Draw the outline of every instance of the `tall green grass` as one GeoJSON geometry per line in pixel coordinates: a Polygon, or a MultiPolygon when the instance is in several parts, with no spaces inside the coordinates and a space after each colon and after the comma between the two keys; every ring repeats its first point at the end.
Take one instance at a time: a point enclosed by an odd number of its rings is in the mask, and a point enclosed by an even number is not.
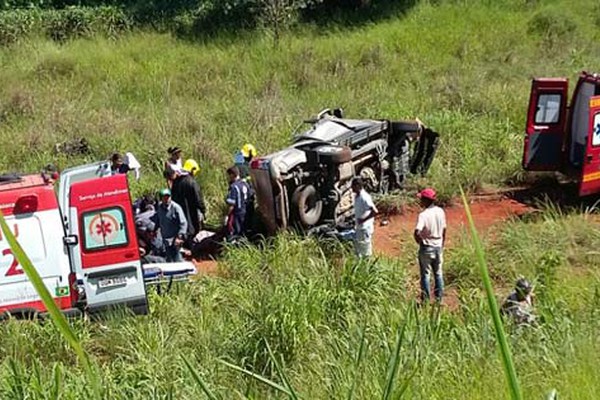
{"type": "MultiPolygon", "coordinates": [[[[381,398],[454,398],[479,399],[508,396],[503,366],[497,355],[497,340],[478,270],[473,271],[475,280],[447,277],[448,290],[461,301],[457,309],[414,309],[413,301],[419,292],[413,247],[407,246],[399,258],[380,258],[377,262],[356,264],[351,250],[291,236],[279,237],[266,249],[241,248],[229,250],[221,266],[228,278],[203,278],[164,297],[150,292],[151,316],[134,318],[117,313],[100,322],[75,321],[72,325],[84,348],[99,368],[105,394],[116,399],[177,398],[200,398],[207,393],[191,374],[189,366],[215,397],[280,398],[287,395],[241,371],[229,368],[223,361],[287,389],[284,377],[299,398],[381,398]]],[[[524,330],[504,325],[524,398],[542,398],[554,387],[563,398],[595,399],[599,348],[597,339],[600,278],[596,272],[598,261],[591,255],[600,244],[600,233],[592,216],[573,214],[555,219],[551,214],[528,222],[514,221],[496,229],[494,242],[487,236],[481,241],[493,276],[505,276],[506,282],[494,280],[495,294],[499,302],[511,290],[512,278],[521,273],[536,282],[537,312],[543,322],[536,329],[524,330]],[[557,262],[553,258],[556,253],[574,256],[557,262]],[[512,248],[513,244],[525,237],[528,245],[512,248]],[[509,250],[513,264],[506,263],[509,250]]],[[[10,321],[0,325],[0,398],[18,398],[22,392],[34,398],[49,397],[52,391],[59,390],[63,398],[81,398],[90,382],[77,365],[74,353],[51,324],[10,321]]],[[[457,268],[456,263],[477,265],[477,260],[466,238],[457,240],[445,255],[448,271],[457,268]]]]}
{"type": "Polygon", "coordinates": [[[56,334],[60,336],[70,345],[77,356],[86,374],[89,381],[92,396],[98,399],[100,398],[100,387],[98,378],[89,359],[87,354],[84,350],[79,339],[70,326],[66,318],[61,312],[36,269],[27,255],[8,226],[1,210],[0,212],[0,228],[15,258],[22,267],[24,272],[41,299],[52,321],[56,327],[56,334]]]}
{"type": "Polygon", "coordinates": [[[134,188],[136,194],[162,186],[161,166],[168,147],[177,143],[186,150],[185,157],[197,157],[202,169],[200,179],[210,201],[212,214],[218,210],[226,185],[223,169],[231,163],[234,150],[248,141],[256,144],[261,155],[289,144],[296,123],[327,106],[342,106],[350,117],[403,118],[419,117],[442,134],[442,145],[428,179],[414,184],[434,184],[445,197],[456,194],[453,182],[460,181],[468,191],[519,176],[525,111],[531,76],[574,76],[580,69],[592,69],[598,62],[599,48],[593,13],[587,12],[589,1],[558,1],[548,4],[504,0],[496,2],[422,2],[406,13],[379,23],[351,29],[304,26],[283,36],[279,48],[275,49],[269,37],[259,32],[201,42],[181,41],[167,34],[130,33],[115,41],[100,38],[59,43],[36,39],[18,46],[0,49],[1,80],[0,99],[1,141],[12,144],[11,151],[0,154],[0,168],[34,171],[53,160],[62,167],[106,157],[114,151],[133,151],[143,163],[143,178],[134,188]],[[54,143],[85,136],[91,142],[92,152],[89,156],[52,154],[54,143]]]}
{"type": "Polygon", "coordinates": [[[475,227],[475,223],[471,213],[467,198],[461,187],[461,194],[472,237],[472,241],[474,245],[480,272],[488,302],[489,310],[493,321],[494,327],[500,350],[501,358],[504,368],[512,400],[518,400],[522,399],[522,395],[514,364],[512,356],[507,340],[500,313],[493,290],[492,282],[490,278],[483,248],[479,236],[475,227]]]}
{"type": "MultiPolygon", "coordinates": [[[[168,146],[178,144],[201,163],[200,180],[210,202],[209,213],[216,214],[226,185],[222,170],[231,163],[232,152],[247,140],[255,143],[263,154],[286,145],[296,122],[325,106],[342,105],[349,116],[395,118],[418,116],[442,134],[442,145],[429,177],[412,183],[433,185],[447,198],[455,194],[457,181],[470,190],[518,176],[524,113],[531,75],[572,75],[598,63],[600,51],[593,5],[585,1],[524,2],[507,0],[495,2],[421,2],[407,13],[380,23],[351,29],[303,27],[282,37],[277,50],[269,38],[259,33],[195,43],[153,33],[132,33],[114,41],[97,38],[58,44],[40,39],[0,50],[0,137],[7,151],[0,152],[0,169],[36,171],[51,160],[63,167],[106,157],[115,150],[133,151],[144,164],[142,181],[133,185],[136,194],[162,186],[160,167],[168,146]],[[87,156],[52,154],[54,143],[84,136],[89,140],[93,152],[87,156]]],[[[71,326],[97,369],[108,399],[230,398],[281,398],[282,392],[254,378],[261,377],[303,398],[449,398],[484,399],[507,392],[503,365],[496,355],[497,343],[471,242],[465,232],[453,232],[453,246],[445,253],[448,287],[459,298],[458,310],[414,311],[413,303],[418,286],[414,243],[403,240],[401,256],[356,264],[349,248],[290,235],[275,238],[266,248],[245,247],[228,250],[221,265],[227,278],[204,278],[168,296],[150,295],[152,315],[136,318],[115,314],[101,322],[75,321],[71,326]]],[[[565,398],[596,399],[597,381],[600,277],[597,273],[600,233],[593,215],[560,213],[550,210],[526,221],[511,221],[481,240],[498,300],[507,294],[515,277],[522,274],[537,282],[537,309],[543,322],[538,329],[522,330],[506,325],[507,339],[524,398],[541,398],[553,387],[565,398]]],[[[77,357],[51,324],[10,321],[0,325],[0,398],[84,398],[91,381],[77,365],[77,357]]]]}

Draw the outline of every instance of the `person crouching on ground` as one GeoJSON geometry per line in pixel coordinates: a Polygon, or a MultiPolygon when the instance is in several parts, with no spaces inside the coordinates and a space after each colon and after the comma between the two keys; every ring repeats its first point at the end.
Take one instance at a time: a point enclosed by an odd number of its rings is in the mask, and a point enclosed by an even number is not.
{"type": "Polygon", "coordinates": [[[535,323],[536,319],[533,310],[533,287],[529,281],[523,278],[521,278],[516,281],[515,289],[505,300],[502,306],[501,311],[503,315],[511,317],[513,321],[516,325],[531,325],[535,323]]]}
{"type": "Polygon", "coordinates": [[[423,211],[419,214],[416,226],[414,232],[414,239],[419,245],[418,259],[420,268],[420,276],[421,298],[422,302],[428,302],[430,298],[430,272],[434,273],[434,292],[436,301],[441,302],[443,295],[443,290],[444,286],[442,269],[443,261],[443,251],[446,235],[446,219],[444,211],[439,207],[435,205],[436,193],[433,189],[428,188],[421,191],[418,195],[423,211]]]}
{"type": "Polygon", "coordinates": [[[246,216],[248,202],[251,194],[250,186],[240,178],[240,173],[236,165],[227,169],[228,180],[230,185],[226,201],[228,207],[226,224],[229,240],[243,235],[245,230],[246,216]]]}
{"type": "Polygon", "coordinates": [[[355,252],[358,257],[368,257],[372,255],[372,241],[374,230],[374,220],[378,211],[370,195],[366,191],[361,177],[355,177],[352,182],[352,189],[355,194],[354,204],[355,218],[355,238],[354,242],[355,248],[355,252]]]}
{"type": "Polygon", "coordinates": [[[165,246],[167,262],[179,262],[183,261],[183,257],[180,251],[181,246],[184,242],[187,229],[187,222],[181,206],[171,200],[171,192],[168,188],[160,191],[161,202],[156,211],[156,215],[165,246]]]}

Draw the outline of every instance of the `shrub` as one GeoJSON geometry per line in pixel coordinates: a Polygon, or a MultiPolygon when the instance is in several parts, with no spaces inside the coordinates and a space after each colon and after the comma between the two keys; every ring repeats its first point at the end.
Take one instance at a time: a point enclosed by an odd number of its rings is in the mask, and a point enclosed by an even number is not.
{"type": "Polygon", "coordinates": [[[12,44],[17,42],[23,38],[30,35],[36,31],[39,31],[42,21],[42,12],[37,9],[33,9],[29,10],[17,10],[0,12],[0,45],[4,46],[12,44]]]}
{"type": "Polygon", "coordinates": [[[570,38],[577,28],[577,24],[575,18],[561,9],[551,8],[546,8],[533,15],[528,24],[529,28],[528,31],[531,34],[535,34],[539,35],[550,44],[557,42],[555,41],[570,38]]]}
{"type": "Polygon", "coordinates": [[[80,7],[70,7],[58,10],[20,9],[0,12],[0,45],[9,45],[29,37],[40,34],[60,42],[79,37],[88,37],[96,35],[101,35],[113,38],[126,31],[132,27],[132,19],[121,9],[116,7],[105,6],[96,8],[80,7]]]}
{"type": "Polygon", "coordinates": [[[55,10],[47,11],[44,20],[44,30],[46,35],[53,40],[60,41],[81,37],[89,37],[98,34],[113,37],[127,30],[131,27],[131,23],[123,11],[117,8],[113,7],[83,8],[85,7],[71,7],[61,10],[55,10]]]}

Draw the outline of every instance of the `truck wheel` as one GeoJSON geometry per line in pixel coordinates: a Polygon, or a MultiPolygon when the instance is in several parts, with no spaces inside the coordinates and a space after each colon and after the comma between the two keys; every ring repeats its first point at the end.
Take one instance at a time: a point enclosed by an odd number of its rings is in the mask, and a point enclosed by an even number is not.
{"type": "Polygon", "coordinates": [[[341,164],[348,162],[352,160],[352,150],[348,147],[330,145],[326,145],[316,148],[315,150],[317,153],[320,161],[327,163],[341,164]]]}
{"type": "Polygon", "coordinates": [[[414,133],[418,132],[419,128],[419,124],[415,121],[394,121],[390,124],[392,125],[392,130],[394,134],[405,133],[414,133]]]}
{"type": "Polygon", "coordinates": [[[323,202],[319,195],[319,193],[313,185],[305,185],[297,188],[294,193],[292,200],[293,204],[299,220],[304,227],[309,227],[317,224],[321,217],[323,209],[323,202]]]}

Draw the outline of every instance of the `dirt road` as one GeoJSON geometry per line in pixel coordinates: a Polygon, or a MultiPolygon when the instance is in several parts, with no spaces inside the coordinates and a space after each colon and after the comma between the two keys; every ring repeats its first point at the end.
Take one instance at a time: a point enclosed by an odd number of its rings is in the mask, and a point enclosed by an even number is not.
{"type": "MultiPolygon", "coordinates": [[[[402,252],[403,244],[407,241],[412,241],[412,234],[419,210],[417,207],[408,209],[402,214],[390,216],[388,225],[384,226],[377,225],[375,232],[374,243],[376,253],[389,256],[397,256],[402,252]]],[[[482,234],[494,225],[515,216],[520,216],[533,210],[529,207],[516,201],[500,196],[477,196],[471,202],[470,207],[477,228],[482,234]]],[[[448,246],[452,246],[453,238],[463,229],[467,227],[467,222],[465,210],[458,198],[454,206],[446,207],[448,230],[448,246]]],[[[218,265],[216,261],[199,261],[195,263],[200,276],[205,275],[218,275],[218,265]]],[[[416,282],[418,282],[418,271],[415,263],[411,270],[416,282]]]]}
{"type": "MultiPolygon", "coordinates": [[[[505,197],[497,196],[479,196],[470,202],[470,209],[477,229],[481,236],[486,234],[490,228],[511,218],[521,216],[534,210],[530,207],[505,197]]],[[[377,225],[375,230],[374,241],[375,252],[381,255],[396,256],[402,253],[405,242],[411,241],[419,210],[418,208],[412,208],[401,214],[390,217],[388,225],[384,226],[377,225]]],[[[448,228],[447,233],[447,247],[451,247],[453,240],[460,231],[469,227],[464,207],[458,199],[453,206],[445,207],[448,228]]],[[[446,287],[443,304],[451,311],[457,310],[460,304],[456,288],[451,285],[446,287]]],[[[415,261],[413,265],[407,266],[410,270],[410,279],[409,296],[417,297],[419,292],[419,273],[415,254],[415,261]]]]}
{"type": "MultiPolygon", "coordinates": [[[[517,217],[532,211],[530,207],[516,201],[503,197],[493,197],[478,197],[471,201],[470,205],[471,213],[474,219],[476,227],[480,233],[484,233],[492,226],[513,217],[517,217]]],[[[417,207],[406,210],[403,214],[390,216],[388,226],[377,225],[374,237],[374,244],[376,252],[390,256],[399,255],[402,250],[402,243],[407,240],[411,241],[418,214],[420,211],[417,207]]],[[[452,245],[453,237],[463,229],[468,228],[468,223],[464,207],[458,198],[454,206],[446,207],[448,247],[452,245]]]]}

